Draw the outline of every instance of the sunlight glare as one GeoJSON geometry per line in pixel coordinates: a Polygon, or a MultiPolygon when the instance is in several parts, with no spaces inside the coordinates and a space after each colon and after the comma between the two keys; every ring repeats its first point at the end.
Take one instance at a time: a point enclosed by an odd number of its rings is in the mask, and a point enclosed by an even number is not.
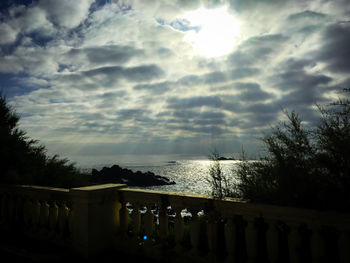
{"type": "Polygon", "coordinates": [[[190,25],[199,29],[197,30],[192,30],[188,31],[185,37],[185,40],[191,43],[194,49],[194,52],[202,56],[211,57],[222,56],[230,52],[233,48],[238,39],[239,33],[239,21],[228,12],[226,7],[223,8],[211,9],[200,8],[200,9],[185,14],[183,18],[189,21],[190,25]]]}

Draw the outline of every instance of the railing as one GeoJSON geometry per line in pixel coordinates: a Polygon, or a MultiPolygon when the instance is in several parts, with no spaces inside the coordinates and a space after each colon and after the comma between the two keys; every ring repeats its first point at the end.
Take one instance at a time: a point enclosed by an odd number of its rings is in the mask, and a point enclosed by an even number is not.
{"type": "Polygon", "coordinates": [[[350,263],[350,215],[331,212],[322,212],[310,210],[249,203],[236,200],[216,200],[207,196],[134,189],[130,189],[123,185],[108,184],[81,188],[63,189],[29,186],[0,186],[1,208],[0,220],[2,227],[11,224],[23,225],[27,234],[39,237],[74,248],[77,252],[86,257],[94,256],[105,249],[112,249],[170,262],[275,262],[329,262],[350,263]]]}

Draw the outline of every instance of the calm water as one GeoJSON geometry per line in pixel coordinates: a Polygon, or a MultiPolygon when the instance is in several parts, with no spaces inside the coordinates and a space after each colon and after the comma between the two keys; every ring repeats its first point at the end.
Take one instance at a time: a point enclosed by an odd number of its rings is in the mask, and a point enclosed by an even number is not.
{"type": "MultiPolygon", "coordinates": [[[[201,194],[210,194],[210,187],[205,178],[209,178],[209,168],[212,163],[208,160],[164,160],[150,163],[132,163],[122,162],[116,163],[122,167],[133,170],[134,172],[139,171],[145,172],[150,171],[158,175],[165,176],[177,183],[174,185],[159,186],[147,187],[133,187],[136,188],[149,189],[156,190],[201,194]]],[[[232,176],[232,170],[239,161],[220,161],[220,164],[225,175],[232,176]]],[[[109,167],[113,164],[106,164],[104,165],[99,165],[93,166],[98,170],[105,166],[109,167]]]]}

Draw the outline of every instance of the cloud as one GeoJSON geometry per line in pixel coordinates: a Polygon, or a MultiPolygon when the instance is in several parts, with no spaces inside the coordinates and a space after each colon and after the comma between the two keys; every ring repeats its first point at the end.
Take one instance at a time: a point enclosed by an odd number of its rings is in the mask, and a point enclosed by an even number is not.
{"type": "Polygon", "coordinates": [[[78,48],[74,48],[67,52],[66,56],[73,60],[76,59],[87,59],[87,61],[96,65],[103,64],[111,64],[115,65],[119,64],[123,64],[127,62],[134,57],[142,55],[144,52],[141,50],[130,46],[112,45],[106,45],[104,46],[88,47],[78,48]]]}
{"type": "Polygon", "coordinates": [[[242,101],[248,102],[255,101],[263,101],[269,99],[271,99],[275,97],[274,95],[265,91],[263,91],[258,83],[246,82],[248,83],[234,83],[233,86],[237,89],[241,91],[241,92],[238,96],[238,98],[242,101]]]}
{"type": "Polygon", "coordinates": [[[169,91],[172,86],[174,86],[174,83],[169,81],[165,81],[163,82],[156,83],[150,84],[140,84],[133,87],[134,90],[137,91],[145,91],[149,92],[153,94],[161,94],[166,92],[169,91]]]}
{"type": "Polygon", "coordinates": [[[207,107],[220,108],[222,104],[220,97],[216,96],[199,96],[201,97],[197,97],[183,98],[182,99],[174,97],[167,100],[168,106],[168,108],[172,108],[176,109],[181,108],[179,109],[188,108],[193,108],[207,106],[207,107]]]}
{"type": "Polygon", "coordinates": [[[18,32],[17,30],[13,28],[9,25],[5,23],[0,23],[0,34],[1,38],[0,39],[0,45],[9,44],[15,42],[15,41],[17,37],[18,32]]]}
{"type": "Polygon", "coordinates": [[[269,34],[271,35],[256,36],[252,37],[240,44],[236,51],[229,56],[229,60],[231,64],[237,67],[248,67],[254,65],[255,67],[257,63],[267,59],[271,56],[280,52],[283,47],[288,41],[289,37],[285,36],[281,34],[269,34]]]}
{"type": "Polygon", "coordinates": [[[344,22],[331,25],[324,30],[322,46],[319,52],[315,52],[317,59],[328,64],[328,69],[334,72],[345,73],[349,72],[350,68],[350,22],[344,22]]]}
{"type": "MultiPolygon", "coordinates": [[[[151,4],[147,1],[70,1],[38,0],[25,5],[12,5],[0,11],[0,71],[1,87],[8,86],[11,102],[24,116],[20,123],[33,138],[37,138],[50,145],[72,145],[94,152],[91,146],[100,147],[95,153],[151,152],[155,151],[170,152],[191,152],[208,151],[208,147],[216,144],[226,150],[228,145],[249,144],[251,149],[257,149],[254,140],[282,117],[281,109],[297,110],[307,122],[315,122],[317,118],[314,103],[328,103],[336,91],[349,86],[349,23],[345,23],[349,9],[339,4],[346,2],[318,0],[314,3],[302,1],[181,1],[162,1],[151,4]],[[195,29],[182,18],[186,12],[202,7],[216,8],[231,5],[230,13],[240,22],[240,32],[230,54],[211,58],[197,55],[195,48],[185,37],[188,32],[195,29]],[[235,143],[227,143],[233,138],[235,143]]],[[[224,32],[230,33],[231,28],[227,27],[224,32]]],[[[80,152],[70,146],[72,152],[80,152]]]]}
{"type": "Polygon", "coordinates": [[[289,17],[288,15],[288,20],[290,20],[292,22],[298,21],[299,22],[301,21],[305,23],[310,22],[319,22],[324,20],[327,16],[325,14],[308,10],[306,10],[304,11],[292,14],[289,17]]]}
{"type": "Polygon", "coordinates": [[[197,85],[210,84],[221,83],[233,80],[240,79],[253,76],[259,74],[259,69],[255,68],[241,67],[243,68],[232,69],[234,70],[220,71],[216,71],[200,75],[187,75],[183,77],[177,81],[178,84],[188,86],[197,85]]]}
{"type": "Polygon", "coordinates": [[[148,81],[162,77],[164,74],[163,70],[156,65],[140,65],[142,66],[131,67],[111,66],[99,67],[94,69],[73,73],[59,75],[55,81],[57,83],[63,83],[73,85],[80,89],[91,89],[91,90],[99,88],[112,88],[118,83],[123,80],[134,82],[139,82],[148,81]]]}
{"type": "Polygon", "coordinates": [[[52,22],[57,25],[61,27],[65,27],[70,29],[76,27],[87,17],[90,5],[92,4],[93,0],[86,0],[76,1],[62,0],[58,1],[52,0],[41,0],[38,4],[39,7],[46,11],[47,15],[52,22]]]}

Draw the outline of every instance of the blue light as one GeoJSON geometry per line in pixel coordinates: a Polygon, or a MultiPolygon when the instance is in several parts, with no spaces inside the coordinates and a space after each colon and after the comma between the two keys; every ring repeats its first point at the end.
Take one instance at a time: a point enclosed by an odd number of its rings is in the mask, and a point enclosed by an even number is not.
{"type": "Polygon", "coordinates": [[[145,240],[147,240],[147,236],[146,235],[142,238],[145,240]]]}

